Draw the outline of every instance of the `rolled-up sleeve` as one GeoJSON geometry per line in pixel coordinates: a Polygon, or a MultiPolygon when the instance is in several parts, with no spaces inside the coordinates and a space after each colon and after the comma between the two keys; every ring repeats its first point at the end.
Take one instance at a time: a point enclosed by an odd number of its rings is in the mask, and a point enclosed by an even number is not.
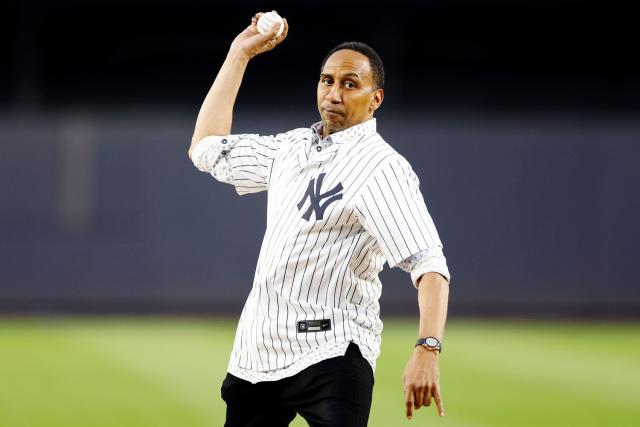
{"type": "Polygon", "coordinates": [[[436,246],[413,255],[397,265],[398,267],[409,273],[413,284],[416,289],[418,288],[418,281],[423,274],[430,272],[435,272],[440,274],[448,280],[449,282],[451,278],[443,251],[442,246],[436,246]]]}
{"type": "Polygon", "coordinates": [[[440,239],[419,187],[419,179],[407,161],[398,154],[376,170],[363,185],[356,202],[357,210],[364,228],[374,236],[390,267],[399,267],[410,273],[413,285],[417,288],[417,281],[422,274],[429,272],[438,272],[450,281],[450,276],[440,239]]]}
{"type": "Polygon", "coordinates": [[[219,181],[233,185],[236,191],[240,195],[268,190],[271,173],[277,153],[287,134],[279,134],[275,136],[261,136],[257,134],[236,134],[223,136],[208,136],[202,139],[195,147],[192,154],[192,161],[198,170],[209,173],[219,181]]]}

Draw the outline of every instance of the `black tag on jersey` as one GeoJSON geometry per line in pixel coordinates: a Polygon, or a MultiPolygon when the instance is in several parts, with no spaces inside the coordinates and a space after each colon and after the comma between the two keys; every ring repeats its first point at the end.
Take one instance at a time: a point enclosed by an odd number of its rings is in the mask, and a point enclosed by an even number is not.
{"type": "Polygon", "coordinates": [[[316,332],[326,331],[331,330],[331,319],[322,319],[320,320],[315,320],[297,321],[297,330],[299,333],[316,332]]]}

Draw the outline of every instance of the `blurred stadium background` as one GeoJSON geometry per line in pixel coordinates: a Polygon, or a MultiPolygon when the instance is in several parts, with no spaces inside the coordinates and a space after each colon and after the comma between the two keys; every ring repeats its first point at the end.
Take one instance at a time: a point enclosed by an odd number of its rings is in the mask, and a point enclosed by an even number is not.
{"type": "MultiPolygon", "coordinates": [[[[281,46],[251,62],[235,110],[234,131],[271,134],[316,122],[315,87],[321,60],[330,48],[345,40],[363,40],[378,50],[386,64],[386,98],[378,116],[379,133],[412,163],[441,236],[452,273],[450,317],[442,360],[443,390],[447,415],[442,421],[422,409],[412,422],[454,426],[633,426],[640,420],[640,288],[639,284],[640,196],[640,63],[637,58],[639,13],[619,3],[564,1],[417,1],[325,3],[290,1],[53,1],[8,2],[1,29],[8,64],[0,68],[0,295],[0,427],[223,425],[224,407],[218,395],[238,316],[250,286],[265,224],[265,195],[240,196],[193,167],[186,154],[200,105],[232,40],[256,11],[276,9],[291,22],[290,36],[281,46]]],[[[400,376],[417,330],[415,293],[405,272],[383,272],[382,316],[386,325],[378,370],[370,426],[404,425],[400,376]]]]}

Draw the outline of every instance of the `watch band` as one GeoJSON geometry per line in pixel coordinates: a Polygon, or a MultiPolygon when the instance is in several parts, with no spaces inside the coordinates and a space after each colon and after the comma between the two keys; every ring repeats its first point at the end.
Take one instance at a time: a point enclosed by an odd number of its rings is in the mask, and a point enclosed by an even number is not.
{"type": "Polygon", "coordinates": [[[442,344],[440,340],[435,337],[431,336],[427,337],[418,339],[415,345],[416,347],[419,346],[423,346],[430,350],[436,351],[437,350],[440,354],[442,350],[442,344]]]}

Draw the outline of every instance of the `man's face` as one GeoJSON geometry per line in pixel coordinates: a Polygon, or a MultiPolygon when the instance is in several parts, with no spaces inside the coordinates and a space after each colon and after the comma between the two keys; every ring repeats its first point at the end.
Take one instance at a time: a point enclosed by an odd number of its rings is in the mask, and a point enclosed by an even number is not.
{"type": "Polygon", "coordinates": [[[384,94],[383,89],[375,89],[372,72],[368,58],[364,55],[355,51],[344,49],[336,52],[330,56],[323,67],[317,89],[317,103],[323,126],[323,138],[333,133],[338,132],[363,122],[372,117],[375,110],[380,106],[384,94]]]}

